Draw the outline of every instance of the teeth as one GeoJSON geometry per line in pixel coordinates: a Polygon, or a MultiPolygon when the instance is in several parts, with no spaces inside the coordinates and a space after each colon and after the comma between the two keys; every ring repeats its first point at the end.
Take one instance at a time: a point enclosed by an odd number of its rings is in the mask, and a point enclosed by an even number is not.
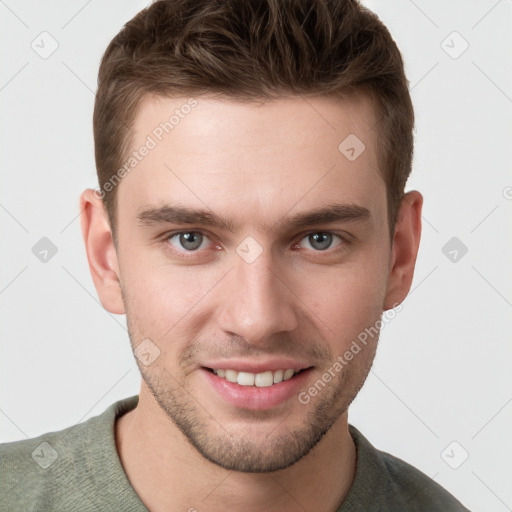
{"type": "Polygon", "coordinates": [[[273,385],[273,372],[271,371],[265,371],[267,372],[260,373],[255,375],[255,385],[258,387],[268,387],[272,385],[273,385]]]}
{"type": "Polygon", "coordinates": [[[273,375],[273,383],[276,384],[282,382],[283,380],[284,371],[282,370],[277,370],[273,375]]]}
{"type": "Polygon", "coordinates": [[[295,374],[299,372],[292,369],[268,371],[256,374],[248,372],[240,372],[230,369],[213,369],[213,372],[219,377],[224,378],[230,382],[245,386],[268,387],[290,379],[295,374]]]}
{"type": "Polygon", "coordinates": [[[236,380],[239,385],[246,386],[253,386],[255,381],[255,376],[253,373],[243,372],[239,372],[236,380]]]}
{"type": "Polygon", "coordinates": [[[288,380],[294,375],[295,371],[292,369],[287,369],[284,373],[283,380],[288,380]]]}
{"type": "Polygon", "coordinates": [[[225,373],[225,377],[228,381],[233,383],[237,382],[237,378],[238,372],[237,372],[234,370],[226,370],[225,373]]]}

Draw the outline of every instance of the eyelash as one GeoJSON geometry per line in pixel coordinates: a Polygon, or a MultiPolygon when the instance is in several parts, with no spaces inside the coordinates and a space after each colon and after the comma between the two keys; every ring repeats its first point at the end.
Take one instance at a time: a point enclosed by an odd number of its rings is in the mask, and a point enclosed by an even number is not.
{"type": "MultiPolygon", "coordinates": [[[[319,255],[326,254],[332,255],[345,249],[350,242],[347,235],[342,235],[335,232],[324,230],[313,230],[300,235],[300,237],[297,241],[293,243],[292,247],[298,246],[302,241],[311,235],[316,234],[329,234],[339,238],[340,243],[339,244],[324,250],[315,250],[303,249],[319,255]]],[[[167,250],[174,254],[179,254],[182,258],[198,257],[196,256],[207,249],[200,249],[191,251],[175,249],[169,244],[170,239],[178,235],[193,233],[197,233],[212,241],[208,234],[200,230],[182,230],[169,232],[163,235],[162,238],[167,250]]]]}

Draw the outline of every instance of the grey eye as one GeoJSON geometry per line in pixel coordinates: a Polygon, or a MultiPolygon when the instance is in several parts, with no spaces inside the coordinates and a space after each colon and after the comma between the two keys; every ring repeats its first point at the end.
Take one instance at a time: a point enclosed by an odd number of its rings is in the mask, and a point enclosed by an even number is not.
{"type": "Polygon", "coordinates": [[[320,250],[324,250],[329,248],[332,242],[332,234],[326,233],[317,233],[309,235],[309,240],[313,248],[320,250]]]}
{"type": "Polygon", "coordinates": [[[183,232],[181,233],[177,233],[169,238],[170,243],[179,249],[184,249],[187,251],[194,251],[200,248],[204,241],[205,237],[201,233],[197,232],[183,232]],[[177,240],[179,245],[174,244],[172,240],[177,240]]]}
{"type": "Polygon", "coordinates": [[[312,233],[308,235],[300,242],[299,246],[304,247],[304,243],[306,240],[309,246],[304,248],[311,248],[317,251],[323,251],[329,249],[333,245],[333,241],[337,238],[340,240],[337,245],[341,244],[343,240],[339,235],[327,232],[319,232],[315,233],[312,233]]]}

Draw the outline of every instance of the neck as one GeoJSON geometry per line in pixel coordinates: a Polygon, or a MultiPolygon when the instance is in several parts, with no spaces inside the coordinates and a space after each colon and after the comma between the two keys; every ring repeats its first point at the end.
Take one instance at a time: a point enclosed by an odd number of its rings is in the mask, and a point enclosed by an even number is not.
{"type": "Polygon", "coordinates": [[[317,445],[302,459],[286,469],[268,473],[245,473],[226,470],[202,457],[161,409],[143,384],[137,407],[117,420],[115,429],[117,450],[124,469],[134,489],[147,508],[153,512],[169,511],[169,503],[173,504],[172,510],[218,512],[232,509],[247,512],[259,512],[263,510],[278,510],[282,511],[313,510],[320,512],[334,512],[338,509],[348,492],[354,478],[356,462],[356,450],[348,428],[347,412],[341,416],[317,445]]]}

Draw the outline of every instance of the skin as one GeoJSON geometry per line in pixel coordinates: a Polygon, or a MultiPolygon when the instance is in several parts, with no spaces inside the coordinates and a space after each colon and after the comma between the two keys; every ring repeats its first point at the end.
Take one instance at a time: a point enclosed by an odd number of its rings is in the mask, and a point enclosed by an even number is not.
{"type": "MultiPolygon", "coordinates": [[[[422,195],[414,190],[404,197],[392,240],[389,234],[386,187],[379,170],[373,104],[365,97],[303,99],[295,96],[251,103],[201,96],[196,107],[118,184],[118,247],[114,243],[102,202],[90,188],[81,194],[82,230],[93,280],[104,308],[113,313],[126,315],[133,350],[146,338],[161,352],[148,366],[136,358],[142,377],[138,406],[116,422],[116,440],[120,459],[134,489],[151,511],[297,510],[336,511],[349,491],[355,474],[356,451],[348,429],[348,407],[364,382],[374,359],[377,335],[306,405],[295,395],[274,407],[257,411],[231,405],[220,396],[204,377],[204,368],[211,360],[264,362],[279,357],[302,361],[310,368],[300,391],[310,389],[365,328],[374,326],[384,311],[401,303],[410,289],[420,239],[422,195]],[[136,213],[165,203],[205,209],[238,225],[234,230],[197,224],[172,223],[141,225],[136,213]],[[366,218],[297,226],[287,224],[289,216],[334,204],[357,205],[369,211],[366,218]],[[337,148],[350,133],[365,143],[365,151],[351,162],[337,148]],[[250,235],[263,251],[249,264],[235,250],[250,235]],[[176,232],[204,234],[199,249],[186,251],[176,232]],[[326,248],[308,236],[328,232],[326,248]]],[[[134,124],[133,149],[140,147],[154,128],[188,99],[147,97],[141,104],[134,124]]]]}

